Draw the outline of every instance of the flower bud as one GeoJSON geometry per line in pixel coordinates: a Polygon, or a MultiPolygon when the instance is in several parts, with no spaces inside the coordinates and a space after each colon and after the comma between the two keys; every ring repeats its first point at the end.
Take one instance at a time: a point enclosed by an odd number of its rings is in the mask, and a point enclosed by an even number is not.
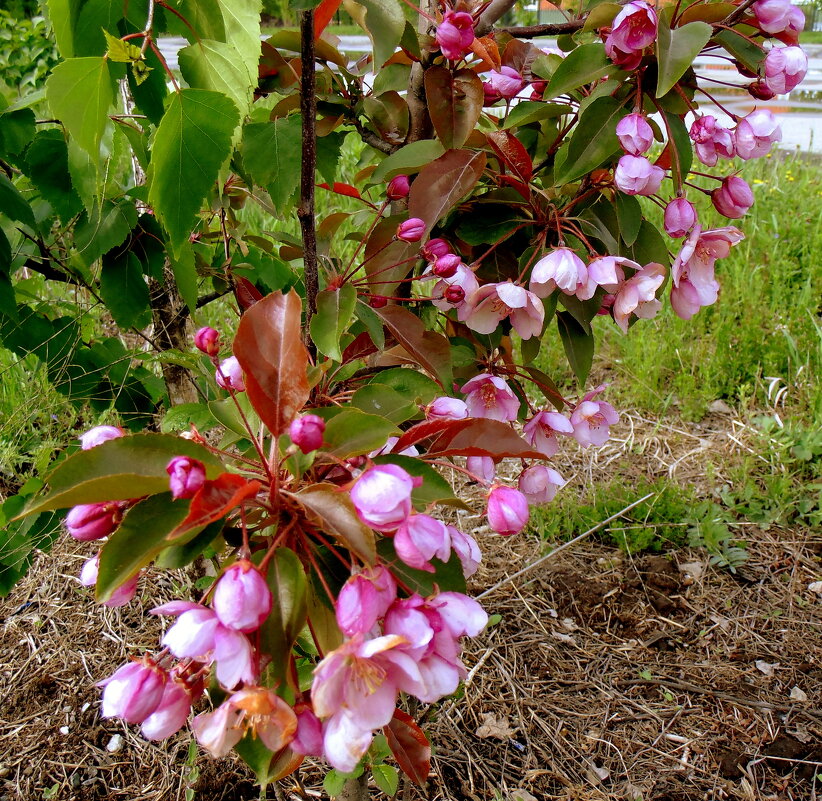
{"type": "Polygon", "coordinates": [[[245,387],[242,369],[236,357],[232,356],[221,362],[216,372],[216,381],[218,385],[224,389],[231,390],[238,392],[244,391],[245,387]]]}
{"type": "Polygon", "coordinates": [[[290,424],[289,433],[293,443],[305,454],[307,454],[321,447],[323,442],[323,436],[325,429],[325,421],[320,417],[313,414],[306,414],[301,417],[296,419],[290,424]]]}
{"type": "Polygon", "coordinates": [[[614,176],[614,183],[619,190],[627,194],[649,196],[658,192],[665,173],[663,169],[650,163],[647,158],[625,154],[620,158],[614,176]]]}
{"type": "Polygon", "coordinates": [[[216,585],[212,605],[219,621],[228,628],[247,633],[257,630],[271,611],[272,595],[265,579],[254,565],[246,559],[241,559],[223,572],[216,585]]]}
{"type": "Polygon", "coordinates": [[[636,156],[644,154],[651,146],[654,140],[653,130],[644,116],[638,113],[632,113],[620,120],[616,127],[616,134],[623,149],[626,153],[636,156]]]}
{"type": "Polygon", "coordinates": [[[198,460],[183,456],[173,457],[165,469],[170,478],[170,489],[174,500],[191,498],[203,485],[206,479],[206,472],[204,464],[198,460]]]}
{"type": "Polygon", "coordinates": [[[384,566],[371,567],[349,578],[339,592],[336,604],[336,618],[341,631],[348,637],[358,633],[366,634],[371,631],[378,620],[384,617],[390,605],[397,598],[397,585],[391,573],[384,566]]]}
{"type": "Polygon", "coordinates": [[[318,757],[323,755],[323,733],[322,724],[308,705],[299,705],[294,708],[297,719],[297,731],[289,746],[293,752],[301,755],[318,757]]]}
{"type": "Polygon", "coordinates": [[[88,450],[99,445],[109,440],[119,438],[125,435],[125,430],[117,426],[105,425],[94,427],[79,437],[82,450],[88,450]]]}
{"type": "Polygon", "coordinates": [[[387,304],[387,299],[385,296],[377,295],[372,295],[369,300],[369,306],[376,309],[385,307],[387,304]]]}
{"type": "Polygon", "coordinates": [[[408,242],[417,242],[423,237],[426,228],[425,223],[421,218],[409,218],[401,223],[398,227],[396,235],[398,239],[408,242]]]}
{"type": "Polygon", "coordinates": [[[449,278],[455,275],[461,262],[460,257],[455,254],[448,254],[438,257],[433,265],[432,272],[437,276],[441,278],[449,278]]]}
{"type": "Polygon", "coordinates": [[[369,526],[379,531],[393,531],[411,514],[411,491],[422,483],[420,479],[415,479],[398,465],[386,464],[370,468],[361,475],[350,491],[352,501],[361,520],[369,526]]]}
{"type": "Polygon", "coordinates": [[[194,339],[194,343],[198,350],[209,356],[213,357],[219,355],[220,345],[220,335],[215,329],[208,327],[202,327],[196,333],[194,339]]]}
{"type": "Polygon", "coordinates": [[[425,413],[427,420],[460,420],[468,417],[468,411],[465,402],[459,399],[444,396],[436,398],[426,407],[425,413]]]}
{"type": "Polygon", "coordinates": [[[465,300],[465,290],[459,286],[449,286],[444,293],[444,297],[447,302],[455,306],[461,303],[465,300]]]}
{"type": "Polygon", "coordinates": [[[766,109],[756,109],[738,122],[734,133],[735,149],[738,156],[744,160],[761,157],[769,152],[773,143],[781,141],[782,135],[781,127],[773,113],[766,109]]]}
{"type": "Polygon", "coordinates": [[[532,93],[530,100],[542,100],[543,96],[548,84],[548,80],[535,80],[531,82],[532,93]]]}
{"type": "Polygon", "coordinates": [[[776,95],[790,93],[805,77],[808,66],[807,56],[799,46],[790,46],[782,48],[774,48],[767,53],[764,62],[765,84],[776,95]]]}
{"type": "Polygon", "coordinates": [[[82,541],[97,540],[109,535],[115,530],[122,520],[123,506],[122,502],[104,502],[92,504],[75,505],[66,515],[65,524],[70,535],[75,539],[82,541]]]}
{"type": "Polygon", "coordinates": [[[772,99],[777,95],[769,88],[765,82],[761,80],[758,80],[748,85],[747,90],[752,97],[759,100],[767,101],[772,99]]]}
{"type": "Polygon", "coordinates": [[[441,238],[434,238],[429,240],[421,249],[421,255],[429,262],[434,261],[438,258],[447,254],[451,253],[451,249],[447,241],[441,238]]]}
{"type": "Polygon", "coordinates": [[[466,12],[449,10],[444,14],[444,18],[437,28],[435,36],[436,42],[446,59],[457,60],[470,51],[474,38],[473,20],[472,15],[466,12]]]}
{"type": "Polygon", "coordinates": [[[667,234],[672,237],[677,238],[685,236],[689,230],[693,227],[697,220],[697,215],[694,205],[686,198],[676,198],[669,202],[665,209],[664,216],[664,227],[667,234]]]}
{"type": "Polygon", "coordinates": [[[466,469],[475,476],[489,483],[493,482],[496,477],[496,466],[492,457],[488,456],[470,456],[466,458],[466,469]]]}
{"type": "Polygon", "coordinates": [[[121,667],[110,677],[98,684],[104,688],[102,699],[102,714],[103,718],[118,717],[130,723],[140,724],[155,711],[161,701],[168,674],[147,656],[138,662],[132,662],[121,667]]]}
{"type": "Polygon", "coordinates": [[[407,175],[399,175],[390,180],[386,189],[386,195],[389,200],[394,201],[407,197],[410,191],[410,183],[407,175]]]}
{"type": "Polygon", "coordinates": [[[486,100],[503,98],[508,99],[514,98],[522,89],[525,83],[520,73],[511,67],[505,66],[501,66],[499,70],[492,70],[489,74],[489,81],[483,84],[486,91],[486,100]]]}
{"type": "Polygon", "coordinates": [[[494,486],[489,493],[487,504],[487,516],[489,524],[493,530],[504,536],[508,536],[520,533],[528,522],[529,516],[528,500],[519,490],[503,486],[494,486]]]}
{"type": "Polygon", "coordinates": [[[714,206],[719,213],[731,219],[736,219],[745,215],[754,202],[754,196],[747,182],[737,176],[731,176],[723,180],[722,185],[711,193],[711,199],[714,206]]]}

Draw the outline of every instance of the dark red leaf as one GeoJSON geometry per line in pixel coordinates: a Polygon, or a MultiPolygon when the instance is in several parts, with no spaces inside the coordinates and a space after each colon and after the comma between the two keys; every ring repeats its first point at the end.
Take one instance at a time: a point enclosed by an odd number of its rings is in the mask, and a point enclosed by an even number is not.
{"type": "Polygon", "coordinates": [[[364,358],[378,351],[372,340],[369,332],[363,330],[343,351],[341,364],[346,364],[357,359],[364,358]]]}
{"type": "Polygon", "coordinates": [[[246,388],[252,406],[273,435],[279,435],[285,430],[308,399],[310,390],[307,377],[308,355],[302,341],[301,318],[301,301],[296,292],[292,291],[285,295],[278,291],[260,300],[242,315],[232,349],[244,372],[246,388]]]}
{"type": "Polygon", "coordinates": [[[487,134],[487,139],[498,158],[524,182],[529,182],[533,174],[533,166],[531,158],[524,146],[510,131],[503,130],[499,131],[493,131],[487,134]]]}
{"type": "Polygon", "coordinates": [[[319,38],[333,17],[343,0],[322,0],[315,9],[314,14],[314,34],[315,38],[319,38]]]}
{"type": "Polygon", "coordinates": [[[334,182],[333,187],[326,183],[317,184],[318,187],[334,192],[334,193],[358,199],[362,199],[360,193],[357,188],[346,183],[334,182]]]}
{"type": "Polygon", "coordinates": [[[530,197],[530,187],[528,184],[524,183],[518,178],[512,175],[503,175],[501,174],[496,176],[499,183],[510,186],[514,189],[527,201],[530,197]]]}
{"type": "Polygon", "coordinates": [[[430,763],[431,751],[430,744],[425,734],[412,718],[404,711],[396,708],[393,718],[383,730],[390,749],[400,767],[412,782],[422,785],[426,782],[430,771],[430,763]]]}
{"type": "Polygon", "coordinates": [[[424,81],[429,113],[437,135],[445,148],[459,148],[463,146],[474,128],[481,114],[484,100],[483,83],[471,69],[461,69],[454,73],[443,66],[434,66],[426,70],[424,81]]]}
{"type": "Polygon", "coordinates": [[[213,480],[206,480],[203,485],[192,498],[188,515],[166,538],[172,540],[192,529],[204,526],[221,518],[250,498],[255,496],[262,486],[260,482],[255,480],[249,481],[240,475],[229,473],[224,473],[213,480]]]}
{"type": "Polygon", "coordinates": [[[479,418],[473,418],[463,421],[456,421],[465,424],[448,429],[434,440],[428,450],[428,455],[444,456],[449,455],[478,456],[490,456],[496,459],[505,458],[523,458],[544,459],[543,455],[517,434],[509,424],[494,420],[479,418]]]}
{"type": "Polygon", "coordinates": [[[669,142],[660,154],[654,164],[666,170],[671,169],[672,164],[671,153],[671,143],[669,142]]]}
{"type": "Polygon", "coordinates": [[[261,292],[247,279],[243,277],[235,277],[234,288],[235,294],[240,310],[244,312],[251,308],[254,304],[261,300],[263,296],[261,292]]]}
{"type": "Polygon", "coordinates": [[[425,421],[414,425],[405,432],[395,444],[391,451],[394,453],[400,453],[405,449],[421,441],[440,434],[446,431],[463,428],[470,421],[466,420],[434,420],[432,421],[425,421]]]}
{"type": "Polygon", "coordinates": [[[452,379],[449,341],[442,335],[432,331],[428,331],[420,319],[403,307],[394,305],[374,310],[391,333],[414,360],[430,373],[446,390],[450,390],[452,379]]]}

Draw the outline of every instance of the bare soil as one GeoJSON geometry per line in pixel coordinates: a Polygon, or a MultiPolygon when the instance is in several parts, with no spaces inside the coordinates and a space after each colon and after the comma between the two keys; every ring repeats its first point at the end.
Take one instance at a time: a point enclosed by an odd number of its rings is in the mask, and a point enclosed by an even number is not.
{"type": "MultiPolygon", "coordinates": [[[[402,799],[631,801],[812,800],[822,791],[822,663],[822,599],[808,587],[822,577],[822,532],[751,527],[746,533],[750,559],[737,576],[710,566],[705,552],[682,549],[660,555],[629,556],[591,537],[494,590],[483,603],[502,619],[466,646],[467,678],[458,698],[415,710],[435,745],[431,776],[424,790],[412,789],[402,799]]],[[[146,743],[135,728],[99,717],[99,682],[132,654],[155,647],[161,623],[146,610],[186,591],[183,573],[148,577],[136,601],[121,611],[98,608],[75,578],[90,545],[62,541],[0,605],[0,801],[55,798],[76,801],[196,799],[242,801],[260,796],[249,771],[237,759],[212,760],[190,749],[191,736],[184,731],[162,744],[146,743]]],[[[578,490],[618,465],[635,478],[675,473],[695,485],[706,481],[701,463],[707,450],[728,454],[746,446],[738,430],[724,421],[710,421],[702,430],[688,431],[633,417],[629,433],[599,452],[571,458],[560,468],[578,490]]],[[[483,591],[539,558],[548,546],[531,538],[502,538],[483,532],[480,517],[465,516],[461,523],[478,530],[485,557],[471,589],[483,591]]],[[[322,798],[320,769],[307,770],[303,792],[288,778],[278,790],[282,797],[322,798]]]]}

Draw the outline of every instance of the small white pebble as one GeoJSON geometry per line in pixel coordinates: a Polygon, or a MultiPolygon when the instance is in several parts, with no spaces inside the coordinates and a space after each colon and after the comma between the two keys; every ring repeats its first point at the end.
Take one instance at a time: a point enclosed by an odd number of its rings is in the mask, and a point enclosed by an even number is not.
{"type": "Polygon", "coordinates": [[[111,738],[106,747],[106,750],[110,753],[115,753],[119,751],[123,746],[124,742],[124,738],[119,734],[114,734],[111,738]]]}
{"type": "Polygon", "coordinates": [[[66,735],[69,733],[69,727],[67,726],[61,726],[59,730],[61,734],[66,735]]]}

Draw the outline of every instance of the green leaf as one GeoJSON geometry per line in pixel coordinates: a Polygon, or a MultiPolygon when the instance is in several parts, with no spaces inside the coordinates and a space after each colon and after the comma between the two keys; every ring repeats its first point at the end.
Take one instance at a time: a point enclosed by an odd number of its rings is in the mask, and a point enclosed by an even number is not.
{"type": "MultiPolygon", "coordinates": [[[[129,509],[119,527],[110,537],[101,550],[98,578],[96,585],[96,597],[99,602],[107,601],[115,590],[153,560],[155,556],[168,546],[167,535],[187,517],[189,501],[173,501],[170,493],[166,492],[145,499],[129,509]]],[[[200,529],[186,534],[186,539],[192,538],[200,529]]]]}
{"type": "Polygon", "coordinates": [[[127,499],[165,492],[168,488],[167,464],[175,455],[188,456],[199,460],[206,465],[208,478],[214,478],[222,472],[222,466],[218,459],[201,445],[176,436],[157,434],[137,434],[108,441],[92,449],[77,452],[60,463],[46,478],[49,490],[45,495],[32,499],[24,510],[26,515],[39,511],[60,509],[75,505],[127,499]]]}
{"type": "Polygon", "coordinates": [[[129,71],[128,78],[130,88],[138,109],[147,116],[149,121],[154,125],[159,125],[165,110],[164,102],[168,94],[167,75],[157,55],[150,49],[144,54],[144,68],[150,68],[149,74],[142,73],[142,78],[138,83],[137,74],[134,70],[129,71]]]}
{"type": "Polygon", "coordinates": [[[270,782],[270,767],[274,754],[263,744],[261,739],[252,731],[248,731],[242,739],[234,747],[238,754],[254,773],[261,787],[265,787],[270,782]]]}
{"type": "Polygon", "coordinates": [[[387,796],[392,797],[397,793],[399,782],[399,775],[397,769],[390,765],[384,764],[379,764],[372,767],[372,775],[375,783],[387,796]]]}
{"type": "Polygon", "coordinates": [[[344,132],[333,132],[317,139],[317,170],[326,182],[331,186],[335,182],[340,159],[342,146],[347,134],[344,132]]]}
{"type": "Polygon", "coordinates": [[[185,241],[178,249],[176,253],[167,253],[177,287],[183,300],[192,312],[196,309],[198,295],[197,276],[194,251],[190,241],[185,241]]]}
{"type": "Polygon", "coordinates": [[[353,317],[357,295],[355,287],[350,284],[346,284],[336,289],[324,290],[317,295],[317,313],[311,318],[310,329],[311,337],[318,349],[324,354],[335,361],[341,361],[340,338],[348,329],[353,317]]]}
{"type": "Polygon", "coordinates": [[[639,264],[644,265],[652,262],[656,262],[667,266],[671,263],[666,240],[655,226],[647,220],[643,220],[637,237],[631,249],[631,258],[639,264]]]}
{"type": "Polygon", "coordinates": [[[200,431],[206,431],[215,425],[211,412],[207,406],[201,403],[184,403],[170,408],[163,417],[161,425],[161,433],[169,433],[177,431],[187,431],[192,423],[200,431]]]}
{"type": "Polygon", "coordinates": [[[73,187],[69,171],[67,146],[63,132],[58,129],[39,131],[25,153],[29,179],[65,223],[82,209],[82,202],[73,187]]]}
{"type": "Polygon", "coordinates": [[[384,418],[363,412],[357,409],[347,408],[328,421],[325,428],[323,449],[339,459],[343,459],[365,454],[383,447],[390,436],[394,435],[398,436],[400,432],[394,424],[384,418]]]}
{"type": "Polygon", "coordinates": [[[384,183],[401,174],[412,175],[417,173],[425,166],[443,154],[445,150],[442,144],[438,140],[429,139],[418,141],[405,145],[387,157],[379,163],[369,179],[369,183],[374,184],[384,183]]]}
{"type": "Polygon", "coordinates": [[[124,242],[136,224],[137,214],[134,202],[121,197],[119,201],[103,200],[102,207],[97,203],[90,212],[84,212],[75,229],[75,245],[78,254],[86,266],[91,265],[96,259],[124,242]]]}
{"type": "Polygon", "coordinates": [[[48,0],[48,16],[60,53],[64,59],[72,58],[74,54],[74,40],[73,33],[81,4],[81,0],[48,0]]]}
{"type": "Polygon", "coordinates": [[[374,464],[393,464],[403,468],[411,475],[423,479],[423,483],[412,490],[412,503],[417,510],[423,511],[433,504],[442,504],[470,510],[470,507],[454,495],[453,489],[443,475],[430,465],[418,458],[406,456],[399,454],[387,454],[373,458],[374,464]]]}
{"type": "Polygon", "coordinates": [[[148,285],[143,276],[142,264],[130,250],[115,254],[110,253],[103,257],[100,279],[100,294],[116,323],[123,328],[145,328],[151,321],[151,311],[148,285]]]}
{"type": "MultiPolygon", "coordinates": [[[[237,49],[248,73],[256,79],[261,51],[261,19],[262,5],[261,0],[215,0],[221,11],[225,33],[225,41],[237,49]]],[[[198,6],[209,5],[201,0],[194,0],[198,6]]],[[[224,37],[210,36],[204,38],[221,39],[224,37]]]]}
{"type": "Polygon", "coordinates": [[[367,413],[383,417],[398,425],[418,415],[420,411],[416,404],[410,401],[408,397],[399,393],[387,386],[379,383],[373,382],[362,387],[355,392],[351,401],[353,406],[367,413]]]}
{"type": "Polygon", "coordinates": [[[396,554],[392,538],[382,538],[377,544],[377,551],[386,567],[412,591],[417,593],[423,597],[427,597],[435,593],[435,587],[442,591],[465,592],[466,586],[462,566],[457,555],[453,551],[448,562],[444,563],[436,558],[429,560],[435,569],[434,574],[408,567],[396,554]]]}
{"type": "Polygon", "coordinates": [[[323,780],[323,788],[328,795],[333,798],[341,794],[350,776],[332,768],[326,774],[323,780]]]}
{"type": "Polygon", "coordinates": [[[575,180],[599,166],[621,150],[616,134],[616,124],[628,113],[621,102],[609,97],[601,97],[594,101],[581,115],[570,141],[566,160],[558,169],[558,173],[554,178],[554,184],[558,186],[575,180]]]}
{"type": "Polygon", "coordinates": [[[691,167],[693,158],[693,147],[686,127],[682,118],[675,114],[663,110],[663,112],[672,141],[672,144],[675,149],[675,154],[671,154],[671,162],[672,166],[676,164],[678,159],[680,166],[682,180],[686,179],[691,167]]]}
{"type": "Polygon", "coordinates": [[[176,252],[188,239],[204,200],[215,181],[222,165],[230,155],[232,134],[239,121],[239,115],[235,104],[221,93],[201,89],[186,89],[174,94],[156,133],[151,157],[149,201],[170,237],[172,247],[176,252]]]}
{"type": "Polygon", "coordinates": [[[119,63],[130,63],[141,58],[141,49],[128,41],[112,36],[104,27],[103,32],[107,46],[106,55],[109,60],[119,63]]]}
{"type": "Polygon", "coordinates": [[[370,380],[374,383],[387,386],[404,396],[408,400],[425,405],[436,397],[442,394],[442,388],[432,379],[416,370],[400,367],[381,371],[370,380]]]}
{"type": "Polygon", "coordinates": [[[210,524],[197,534],[189,541],[182,544],[169,546],[163,549],[155,558],[155,565],[162,569],[178,569],[189,565],[209,547],[219,537],[226,521],[221,519],[210,524]]]}
{"type": "Polygon", "coordinates": [[[364,16],[354,10],[350,12],[367,32],[372,41],[375,66],[380,67],[388,60],[395,51],[401,40],[405,29],[405,18],[400,0],[357,0],[356,4],[364,9],[364,16]]]}
{"type": "Polygon", "coordinates": [[[230,96],[243,116],[249,112],[257,77],[255,72],[253,79],[236,47],[228,43],[204,39],[179,51],[178,57],[180,69],[184,78],[192,88],[212,90],[230,96]]]}
{"type": "Polygon", "coordinates": [[[710,39],[713,31],[712,26],[705,22],[697,21],[672,29],[668,25],[665,15],[660,15],[656,44],[658,64],[658,70],[656,96],[661,97],[667,94],[692,64],[695,58],[710,39]]]}
{"type": "Polygon", "coordinates": [[[570,105],[549,103],[537,101],[521,101],[511,109],[505,119],[501,128],[508,129],[572,113],[573,109],[570,105]]]}
{"type": "Polygon", "coordinates": [[[101,142],[115,94],[115,80],[108,60],[102,57],[88,57],[67,60],[57,65],[46,82],[46,97],[53,114],[59,119],[76,142],[96,161],[99,156],[101,142]]]}
{"type": "Polygon", "coordinates": [[[279,210],[283,210],[299,185],[302,153],[302,142],[301,119],[297,114],[284,118],[278,118],[271,122],[247,124],[243,129],[243,140],[241,148],[244,167],[248,171],[254,182],[266,188],[275,207],[279,210]]]}
{"type": "Polygon", "coordinates": [[[105,32],[117,32],[124,17],[128,19],[128,28],[132,31],[142,31],[146,23],[148,8],[148,0],[83,0],[73,33],[74,56],[100,56],[106,52],[109,36],[105,32]]]}
{"type": "Polygon", "coordinates": [[[21,222],[32,228],[36,227],[35,219],[31,207],[16,187],[6,176],[4,173],[0,172],[0,212],[12,220],[21,222]]]}
{"type": "Polygon", "coordinates": [[[592,43],[579,46],[568,55],[557,68],[550,81],[544,95],[545,99],[552,99],[599,79],[615,69],[613,62],[609,59],[605,52],[604,45],[599,43],[592,43]]]}
{"type": "Polygon", "coordinates": [[[753,72],[758,72],[766,52],[756,44],[750,41],[741,34],[734,31],[723,30],[713,36],[714,40],[722,46],[746,67],[753,72]]]}
{"type": "Polygon", "coordinates": [[[570,365],[576,376],[580,386],[584,387],[592,364],[594,345],[594,338],[592,333],[588,333],[570,313],[560,310],[556,315],[558,327],[564,348],[570,365]]]}
{"type": "Polygon", "coordinates": [[[9,156],[16,156],[22,154],[35,135],[35,116],[33,110],[29,108],[25,108],[14,111],[4,110],[0,115],[0,152],[9,156]]]}
{"type": "Polygon", "coordinates": [[[615,206],[619,227],[620,237],[625,244],[630,246],[634,243],[639,232],[642,221],[642,209],[638,200],[633,196],[618,192],[615,197],[615,206]]]}

